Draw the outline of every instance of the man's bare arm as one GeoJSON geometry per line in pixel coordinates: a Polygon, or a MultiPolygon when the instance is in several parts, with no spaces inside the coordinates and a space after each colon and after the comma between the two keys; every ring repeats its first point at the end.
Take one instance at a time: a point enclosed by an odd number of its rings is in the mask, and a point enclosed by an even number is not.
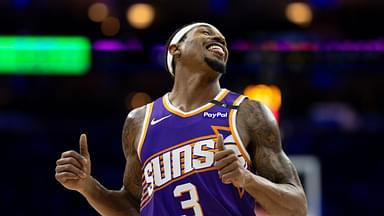
{"type": "Polygon", "coordinates": [[[249,100],[245,102],[240,106],[238,118],[238,122],[242,122],[246,133],[241,133],[242,137],[249,141],[248,149],[251,149],[251,154],[253,165],[256,169],[257,175],[250,172],[246,173],[243,187],[247,192],[251,194],[264,209],[271,215],[307,215],[307,207],[305,195],[296,170],[294,166],[282,149],[281,140],[277,124],[271,112],[263,105],[258,102],[249,100]]]}
{"type": "MultiPolygon", "coordinates": [[[[102,215],[108,216],[139,215],[139,211],[141,191],[141,168],[140,162],[136,153],[136,140],[139,135],[145,112],[145,107],[133,111],[129,114],[125,122],[122,137],[124,154],[126,158],[126,164],[123,183],[123,187],[119,190],[108,190],[90,175],[90,160],[89,156],[84,160],[87,162],[82,164],[75,162],[82,159],[82,154],[78,154],[77,152],[71,151],[73,164],[65,164],[65,167],[75,166],[74,170],[81,169],[87,174],[82,177],[80,170],[77,178],[74,174],[69,177],[57,177],[69,172],[57,172],[56,177],[66,188],[80,192],[85,197],[92,207],[102,215]]],[[[63,160],[68,161],[68,157],[59,159],[58,161],[63,160]]],[[[63,162],[59,162],[61,165],[63,162]]]]}

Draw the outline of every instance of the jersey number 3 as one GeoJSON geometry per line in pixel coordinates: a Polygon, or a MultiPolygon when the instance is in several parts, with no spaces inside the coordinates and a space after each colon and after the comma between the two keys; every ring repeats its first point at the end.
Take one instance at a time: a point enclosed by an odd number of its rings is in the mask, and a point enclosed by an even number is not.
{"type": "Polygon", "coordinates": [[[188,192],[190,196],[190,199],[188,200],[182,201],[181,204],[182,209],[188,209],[193,208],[194,214],[194,215],[199,216],[203,216],[202,208],[201,207],[198,201],[199,201],[199,197],[195,186],[191,183],[187,183],[185,184],[179,185],[175,187],[174,192],[173,190],[174,197],[179,197],[184,193],[188,192]]]}

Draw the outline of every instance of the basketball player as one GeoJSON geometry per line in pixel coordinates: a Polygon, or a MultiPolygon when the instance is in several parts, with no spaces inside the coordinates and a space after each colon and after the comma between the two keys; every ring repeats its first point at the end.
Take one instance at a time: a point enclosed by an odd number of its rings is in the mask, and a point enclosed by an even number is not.
{"type": "Polygon", "coordinates": [[[256,202],[270,215],[307,215],[306,198],[295,168],[282,149],[278,127],[272,114],[265,106],[256,101],[250,100],[243,96],[220,87],[219,80],[225,70],[228,57],[228,52],[224,36],[212,25],[205,23],[194,23],[180,29],[171,37],[166,55],[168,71],[174,76],[174,85],[172,91],[153,102],[130,112],[125,123],[122,136],[126,165],[122,188],[118,190],[108,190],[91,176],[91,162],[85,134],[80,135],[80,152],[68,151],[63,153],[56,166],[56,178],[65,188],[80,192],[101,215],[115,216],[122,215],[254,215],[256,202]]]}

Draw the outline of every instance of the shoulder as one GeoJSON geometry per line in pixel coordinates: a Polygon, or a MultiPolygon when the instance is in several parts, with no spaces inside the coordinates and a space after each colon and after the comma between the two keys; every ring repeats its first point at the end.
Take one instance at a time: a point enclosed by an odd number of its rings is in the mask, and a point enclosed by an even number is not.
{"type": "Polygon", "coordinates": [[[145,117],[146,111],[146,105],[136,108],[130,111],[127,116],[124,125],[124,130],[123,132],[130,132],[125,130],[129,128],[137,129],[138,126],[142,125],[145,117]]]}
{"type": "Polygon", "coordinates": [[[267,144],[268,142],[270,145],[277,144],[276,148],[279,149],[280,142],[274,142],[280,139],[280,135],[278,126],[275,118],[273,114],[267,106],[258,101],[248,99],[241,103],[239,109],[237,120],[243,124],[250,137],[255,143],[257,146],[263,143],[267,144]]]}
{"type": "Polygon", "coordinates": [[[253,100],[249,99],[245,100],[240,104],[239,110],[239,114],[247,114],[256,112],[260,111],[262,104],[258,101],[253,100]]]}
{"type": "Polygon", "coordinates": [[[254,123],[266,123],[274,125],[277,125],[276,120],[273,114],[269,108],[261,102],[249,99],[241,103],[239,107],[239,113],[238,115],[244,119],[247,123],[251,123],[252,124],[248,126],[257,126],[258,124],[255,125],[254,123]]]}
{"type": "Polygon", "coordinates": [[[132,122],[133,121],[137,122],[136,121],[142,122],[143,121],[145,116],[146,110],[147,105],[143,105],[143,106],[136,108],[130,111],[127,116],[126,121],[126,122],[128,121],[132,122]]]}
{"type": "Polygon", "coordinates": [[[138,108],[136,108],[130,111],[125,120],[125,122],[123,128],[122,137],[124,154],[127,156],[127,155],[131,150],[135,150],[137,146],[136,147],[140,134],[141,130],[144,120],[146,112],[146,105],[145,105],[138,108]]]}

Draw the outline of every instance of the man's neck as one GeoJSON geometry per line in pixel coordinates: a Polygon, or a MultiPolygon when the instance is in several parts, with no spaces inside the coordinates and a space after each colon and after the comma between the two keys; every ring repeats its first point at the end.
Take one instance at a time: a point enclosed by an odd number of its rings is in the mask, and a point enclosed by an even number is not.
{"type": "Polygon", "coordinates": [[[183,111],[186,112],[190,111],[202,106],[212,100],[220,91],[219,76],[211,77],[205,73],[194,73],[189,71],[176,72],[175,82],[172,90],[169,95],[169,99],[174,106],[183,111]]]}

